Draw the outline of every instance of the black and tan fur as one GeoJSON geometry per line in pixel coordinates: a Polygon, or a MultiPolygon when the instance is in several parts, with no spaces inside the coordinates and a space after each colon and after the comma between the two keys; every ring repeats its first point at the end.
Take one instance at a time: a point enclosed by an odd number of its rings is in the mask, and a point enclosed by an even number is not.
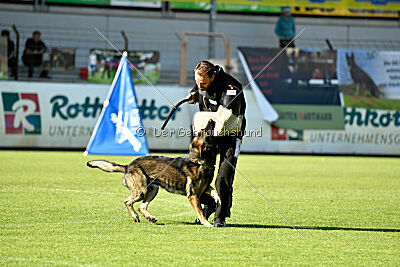
{"type": "Polygon", "coordinates": [[[378,87],[370,76],[363,70],[357,65],[354,57],[354,53],[351,53],[351,55],[346,54],[346,58],[348,67],[350,71],[351,77],[353,80],[356,87],[356,96],[358,96],[360,92],[360,88],[363,91],[365,96],[367,96],[367,92],[369,92],[371,96],[378,98],[384,95],[379,89],[378,87]]]}
{"type": "Polygon", "coordinates": [[[160,186],[170,192],[185,195],[187,196],[202,224],[209,227],[212,226],[206,219],[203,214],[199,200],[199,196],[204,192],[211,195],[216,202],[220,202],[219,197],[214,188],[210,186],[213,179],[217,152],[210,133],[214,127],[214,122],[210,120],[205,129],[201,131],[191,142],[189,154],[181,157],[173,158],[158,156],[144,156],[136,159],[126,166],[103,160],[95,160],[87,162],[88,167],[99,168],[107,172],[124,172],[123,184],[130,190],[130,195],[124,202],[131,214],[133,221],[139,222],[139,218],[133,207],[133,203],[143,200],[138,210],[145,218],[152,222],[156,222],[158,220],[149,213],[147,209],[150,202],[154,199],[158,192],[160,186]]]}

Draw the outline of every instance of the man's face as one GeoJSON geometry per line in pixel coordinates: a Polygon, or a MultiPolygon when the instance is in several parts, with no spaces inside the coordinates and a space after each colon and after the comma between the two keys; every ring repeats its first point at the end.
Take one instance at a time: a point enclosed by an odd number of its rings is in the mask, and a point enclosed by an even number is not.
{"type": "Polygon", "coordinates": [[[284,17],[288,18],[290,16],[291,12],[290,11],[286,11],[284,12],[283,13],[284,17]]]}
{"type": "Polygon", "coordinates": [[[34,36],[33,34],[33,39],[36,43],[37,42],[40,40],[40,35],[39,34],[35,34],[34,36]]]}
{"type": "Polygon", "coordinates": [[[196,71],[195,74],[195,80],[198,87],[201,91],[208,89],[211,84],[214,78],[214,74],[211,78],[205,73],[201,74],[199,74],[199,71],[196,71]]]}

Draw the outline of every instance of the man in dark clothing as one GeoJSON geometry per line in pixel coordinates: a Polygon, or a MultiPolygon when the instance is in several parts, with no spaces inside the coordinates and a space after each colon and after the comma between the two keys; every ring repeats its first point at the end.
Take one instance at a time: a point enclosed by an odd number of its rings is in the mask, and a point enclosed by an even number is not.
{"type": "MultiPolygon", "coordinates": [[[[28,67],[28,77],[32,77],[33,75],[33,68],[42,65],[43,54],[45,53],[46,49],[46,45],[40,40],[41,34],[39,31],[35,31],[34,33],[33,31],[33,37],[28,39],[27,40],[25,44],[25,48],[22,59],[24,64],[24,65],[28,67]]],[[[41,73],[40,77],[44,78],[48,78],[48,71],[43,69],[41,73]]]]}
{"type": "Polygon", "coordinates": [[[2,38],[3,36],[7,38],[7,46],[8,50],[7,54],[8,58],[8,66],[11,70],[11,76],[14,77],[16,76],[17,65],[17,61],[15,55],[14,41],[10,40],[10,32],[7,30],[2,30],[1,33],[2,38]]]}
{"type": "Polygon", "coordinates": [[[243,117],[241,130],[226,136],[218,136],[214,138],[219,151],[220,157],[220,162],[215,185],[221,200],[221,205],[216,206],[213,198],[204,193],[200,198],[201,203],[204,204],[204,212],[207,219],[215,210],[214,227],[225,227],[225,218],[230,216],[230,209],[232,205],[233,182],[234,178],[236,165],[240,148],[241,141],[244,134],[246,121],[244,117],[246,106],[244,95],[242,91],[242,85],[234,78],[230,75],[224,72],[222,68],[207,61],[201,61],[196,66],[194,70],[196,84],[187,98],[191,104],[198,103],[200,111],[216,112],[220,105],[231,110],[233,115],[243,117]]]}

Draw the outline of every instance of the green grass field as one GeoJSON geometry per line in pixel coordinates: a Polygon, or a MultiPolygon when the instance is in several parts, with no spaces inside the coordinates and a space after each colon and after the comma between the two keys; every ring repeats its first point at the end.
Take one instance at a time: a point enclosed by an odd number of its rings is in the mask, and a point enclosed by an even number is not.
{"type": "Polygon", "coordinates": [[[400,158],[331,157],[313,156],[276,156],[240,155],[238,169],[293,223],[306,238],[305,240],[295,231],[237,174],[234,183],[234,201],[231,219],[227,220],[228,228],[207,228],[192,224],[196,216],[186,197],[167,193],[163,189],[149,207],[150,212],[160,220],[156,225],[148,222],[142,217],[141,223],[133,223],[126,210],[96,239],[97,234],[119,213],[128,194],[128,190],[122,186],[122,175],[86,168],[85,161],[95,159],[105,159],[127,164],[131,157],[99,156],[84,157],[78,152],[54,152],[0,151],[1,206],[0,253],[0,265],[100,265],[138,265],[142,266],[167,265],[258,265],[380,265],[391,266],[400,265],[400,158]]]}
{"type": "Polygon", "coordinates": [[[344,102],[344,106],[347,107],[361,108],[370,109],[394,110],[400,111],[400,101],[396,99],[375,98],[371,97],[358,97],[346,95],[343,95],[344,102]]]}

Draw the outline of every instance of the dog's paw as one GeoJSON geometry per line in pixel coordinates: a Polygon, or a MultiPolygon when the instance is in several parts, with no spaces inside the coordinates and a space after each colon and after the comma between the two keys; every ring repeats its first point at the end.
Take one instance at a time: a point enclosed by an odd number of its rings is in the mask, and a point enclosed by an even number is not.
{"type": "Polygon", "coordinates": [[[158,221],[155,217],[151,216],[153,217],[148,218],[149,221],[155,223],[158,221]]]}
{"type": "Polygon", "coordinates": [[[215,202],[219,204],[220,206],[221,204],[221,200],[217,192],[215,191],[217,190],[212,190],[211,192],[211,196],[214,198],[215,202]]]}
{"type": "Polygon", "coordinates": [[[138,217],[132,217],[132,219],[134,222],[138,222],[139,224],[140,220],[138,217]]]}
{"type": "Polygon", "coordinates": [[[203,225],[206,227],[213,227],[212,223],[211,225],[207,220],[203,225]]]}

